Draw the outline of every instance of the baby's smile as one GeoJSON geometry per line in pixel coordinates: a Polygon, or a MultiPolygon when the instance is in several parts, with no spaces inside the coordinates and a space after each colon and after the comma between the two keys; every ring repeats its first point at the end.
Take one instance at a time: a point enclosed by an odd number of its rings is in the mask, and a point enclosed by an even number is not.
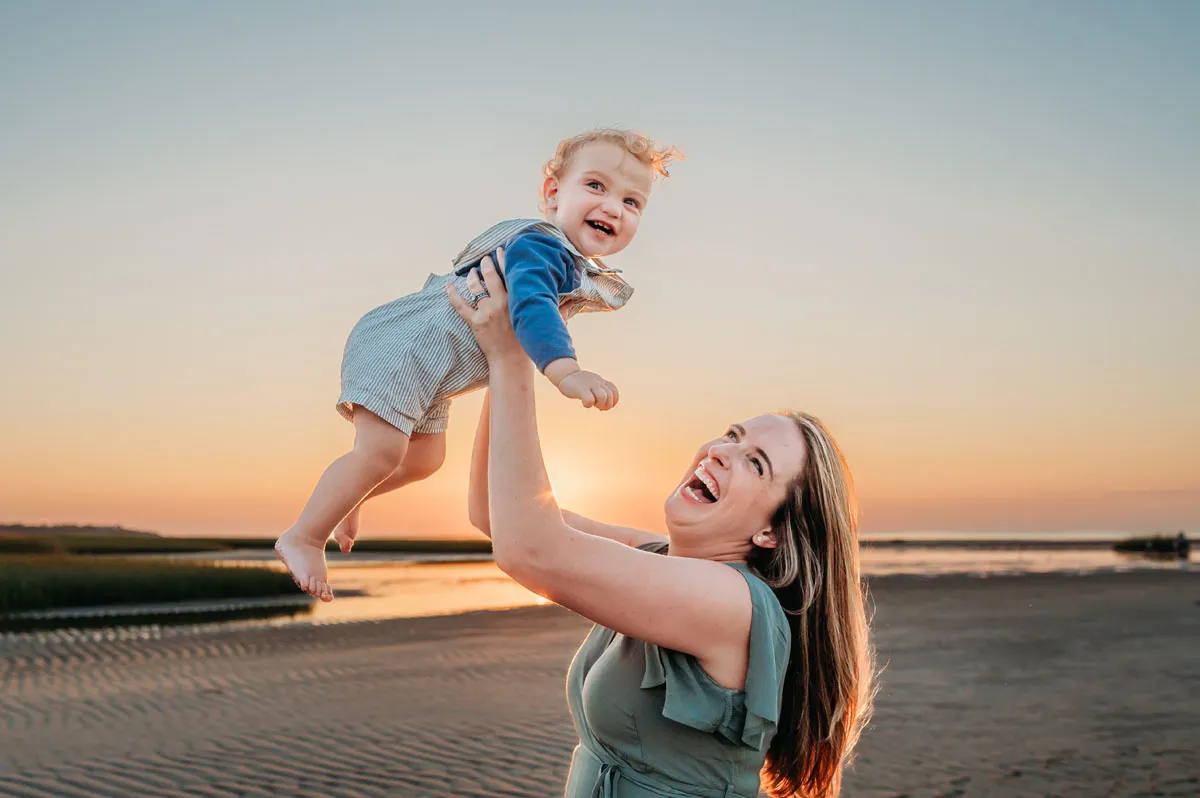
{"type": "Polygon", "coordinates": [[[591,220],[586,220],[586,222],[590,227],[607,236],[611,236],[614,235],[614,228],[610,225],[604,222],[591,220]]]}

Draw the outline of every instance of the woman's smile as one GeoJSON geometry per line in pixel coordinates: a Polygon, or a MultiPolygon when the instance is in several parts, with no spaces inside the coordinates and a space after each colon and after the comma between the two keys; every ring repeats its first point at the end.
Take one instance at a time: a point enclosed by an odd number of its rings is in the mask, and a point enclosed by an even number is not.
{"type": "Polygon", "coordinates": [[[712,504],[720,500],[721,494],[721,488],[718,481],[702,462],[695,470],[691,479],[685,483],[681,490],[685,497],[697,503],[704,504],[712,504]]]}

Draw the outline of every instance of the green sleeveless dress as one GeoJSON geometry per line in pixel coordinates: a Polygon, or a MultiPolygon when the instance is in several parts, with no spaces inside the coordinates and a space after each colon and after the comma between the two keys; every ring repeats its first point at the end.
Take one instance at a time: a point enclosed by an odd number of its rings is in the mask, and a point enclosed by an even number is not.
{"type": "MultiPolygon", "coordinates": [[[[658,798],[662,796],[697,798],[757,798],[759,790],[759,772],[778,723],[785,674],[790,652],[790,630],[785,613],[768,585],[743,563],[731,564],[749,584],[753,607],[747,678],[742,691],[719,686],[692,656],[630,638],[599,625],[593,628],[574,658],[568,674],[567,699],[580,742],[573,753],[565,798],[658,798]]],[[[656,542],[638,548],[663,554],[668,545],[656,542]]]]}

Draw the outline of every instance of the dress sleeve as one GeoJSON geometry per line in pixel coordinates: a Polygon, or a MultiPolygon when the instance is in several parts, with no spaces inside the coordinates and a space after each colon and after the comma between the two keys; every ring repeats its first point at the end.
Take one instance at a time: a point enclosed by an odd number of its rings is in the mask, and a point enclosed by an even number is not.
{"type": "Polygon", "coordinates": [[[752,622],[749,645],[749,661],[744,690],[731,690],[716,683],[694,656],[645,643],[645,669],[641,685],[643,689],[665,688],[663,717],[701,731],[717,734],[734,744],[743,744],[755,750],[765,750],[774,736],[780,714],[783,684],[790,653],[790,628],[781,606],[769,587],[746,568],[736,567],[749,584],[752,601],[752,622]]]}
{"type": "Polygon", "coordinates": [[[745,566],[738,569],[749,584],[753,602],[753,613],[750,643],[750,656],[745,692],[746,715],[740,737],[745,745],[763,751],[775,735],[780,714],[784,682],[791,653],[791,630],[786,614],[771,588],[745,566]]]}

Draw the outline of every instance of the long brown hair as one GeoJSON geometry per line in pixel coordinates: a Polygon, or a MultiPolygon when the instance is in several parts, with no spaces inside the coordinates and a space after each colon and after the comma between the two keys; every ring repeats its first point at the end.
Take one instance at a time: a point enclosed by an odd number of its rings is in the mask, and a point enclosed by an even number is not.
{"type": "Polygon", "coordinates": [[[860,577],[856,503],[850,471],[837,444],[819,420],[805,413],[791,412],[779,414],[793,420],[803,436],[807,452],[805,466],[772,521],[778,545],[773,549],[755,547],[748,560],[772,587],[790,620],[792,648],[783,690],[781,716],[762,771],[763,787],[772,798],[834,798],[839,792],[844,767],[870,715],[874,694],[874,654],[870,643],[865,588],[860,577]]]}

